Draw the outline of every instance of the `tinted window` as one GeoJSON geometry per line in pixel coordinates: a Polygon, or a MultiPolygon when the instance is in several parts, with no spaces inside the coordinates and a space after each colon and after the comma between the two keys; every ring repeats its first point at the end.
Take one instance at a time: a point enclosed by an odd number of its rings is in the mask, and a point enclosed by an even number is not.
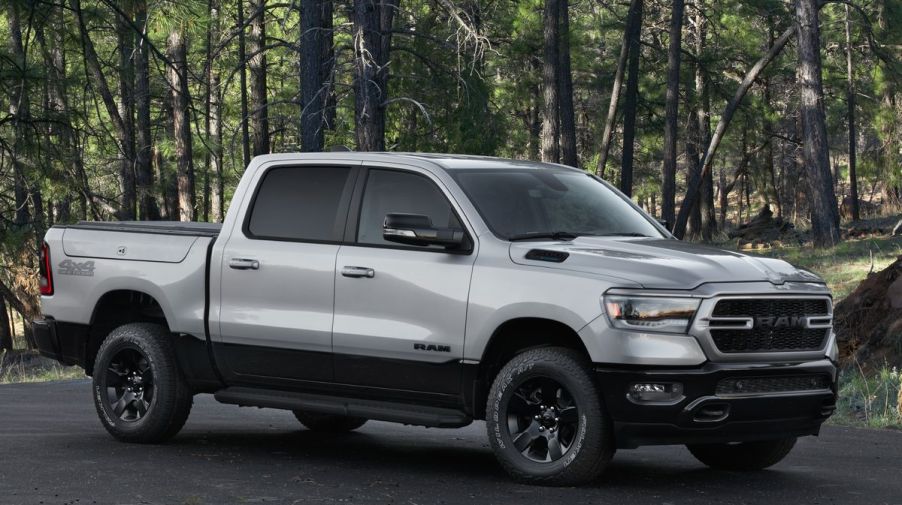
{"type": "MultiPolygon", "coordinates": [[[[392,213],[403,213],[424,215],[430,218],[434,227],[443,228],[462,228],[460,223],[445,196],[433,182],[424,176],[404,172],[385,170],[370,170],[367,180],[361,208],[357,239],[359,243],[371,244],[400,245],[383,239],[383,223],[386,215],[392,213]]],[[[440,245],[435,248],[444,249],[440,245]]]]}
{"type": "Polygon", "coordinates": [[[580,172],[565,170],[516,169],[482,170],[452,170],[452,174],[494,233],[504,239],[525,235],[553,232],[564,232],[582,235],[613,235],[663,237],[656,227],[627,201],[595,178],[580,172]]]}
{"type": "Polygon", "coordinates": [[[248,228],[251,235],[258,238],[324,241],[333,241],[340,239],[340,227],[336,226],[342,196],[350,174],[350,167],[281,167],[272,169],[265,174],[253,203],[248,228]]]}

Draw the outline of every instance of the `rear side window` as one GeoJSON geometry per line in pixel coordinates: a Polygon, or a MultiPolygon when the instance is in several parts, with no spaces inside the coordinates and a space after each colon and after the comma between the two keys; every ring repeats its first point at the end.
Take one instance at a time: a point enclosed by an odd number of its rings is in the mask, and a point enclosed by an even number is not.
{"type": "MultiPolygon", "coordinates": [[[[370,169],[361,206],[357,241],[362,244],[399,246],[383,239],[383,223],[387,214],[394,213],[420,214],[429,217],[434,227],[462,229],[462,226],[446,197],[432,181],[424,176],[407,172],[377,169],[370,169]]],[[[445,250],[440,246],[419,247],[445,250]]]]}
{"type": "Polygon", "coordinates": [[[344,224],[336,221],[342,215],[341,208],[346,203],[343,198],[350,175],[350,167],[312,167],[281,167],[270,169],[264,176],[252,204],[247,230],[252,238],[264,239],[318,241],[338,241],[344,224]]]}

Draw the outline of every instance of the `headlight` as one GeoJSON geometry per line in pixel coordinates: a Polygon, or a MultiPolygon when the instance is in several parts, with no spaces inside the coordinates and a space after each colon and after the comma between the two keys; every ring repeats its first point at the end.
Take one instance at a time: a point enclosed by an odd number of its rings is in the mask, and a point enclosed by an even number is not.
{"type": "Polygon", "coordinates": [[[675,333],[686,334],[701,300],[689,298],[645,297],[639,296],[604,295],[604,309],[613,327],[627,330],[675,333]]]}

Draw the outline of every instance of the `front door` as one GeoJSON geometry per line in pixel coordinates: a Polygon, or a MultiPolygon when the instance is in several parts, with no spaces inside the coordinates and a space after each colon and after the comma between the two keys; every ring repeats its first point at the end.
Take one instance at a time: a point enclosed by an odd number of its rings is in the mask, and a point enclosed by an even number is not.
{"type": "Polygon", "coordinates": [[[271,382],[262,378],[316,381],[329,381],[333,379],[331,348],[336,257],[344,228],[356,169],[346,166],[300,166],[272,166],[260,176],[256,191],[245,212],[246,219],[235,226],[224,248],[222,256],[218,342],[215,347],[217,356],[237,383],[271,382]]]}
{"type": "Polygon", "coordinates": [[[401,245],[383,240],[382,232],[385,215],[392,213],[426,214],[439,227],[463,228],[457,213],[436,181],[427,174],[396,169],[368,169],[353,243],[341,246],[336,264],[335,283],[335,316],[333,330],[333,343],[336,382],[353,385],[449,394],[460,393],[460,361],[463,356],[467,301],[475,252],[450,252],[438,246],[421,247],[401,245]]]}

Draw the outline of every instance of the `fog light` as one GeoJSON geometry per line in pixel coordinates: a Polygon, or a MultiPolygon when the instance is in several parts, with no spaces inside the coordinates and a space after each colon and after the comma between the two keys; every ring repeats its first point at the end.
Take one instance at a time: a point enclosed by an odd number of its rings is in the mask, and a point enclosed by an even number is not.
{"type": "Polygon", "coordinates": [[[683,388],[681,383],[637,383],[629,386],[627,395],[633,402],[661,403],[660,402],[672,403],[683,398],[683,388]]]}

